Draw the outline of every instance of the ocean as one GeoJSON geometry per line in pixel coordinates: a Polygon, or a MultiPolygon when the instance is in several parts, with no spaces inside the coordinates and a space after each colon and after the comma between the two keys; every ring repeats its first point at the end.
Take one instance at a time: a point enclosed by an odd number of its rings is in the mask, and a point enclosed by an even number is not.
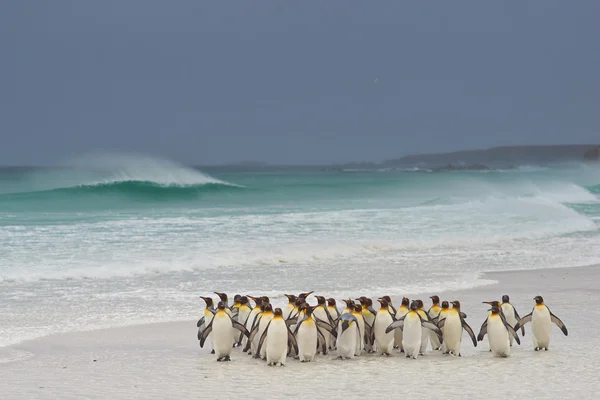
{"type": "Polygon", "coordinates": [[[0,347],[45,335],[142,323],[197,319],[204,305],[199,297],[218,291],[283,298],[283,293],[313,291],[340,299],[348,296],[405,295],[463,289],[493,283],[481,278],[482,272],[577,266],[600,263],[600,169],[589,165],[525,166],[508,170],[437,172],[415,168],[410,170],[334,171],[315,168],[214,168],[199,170],[156,158],[133,156],[82,157],[67,168],[0,168],[0,347]]]}

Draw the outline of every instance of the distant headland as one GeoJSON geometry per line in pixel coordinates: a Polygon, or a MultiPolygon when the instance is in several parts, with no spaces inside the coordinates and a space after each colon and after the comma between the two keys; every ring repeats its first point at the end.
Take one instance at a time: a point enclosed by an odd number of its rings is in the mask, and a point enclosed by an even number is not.
{"type": "MultiPolygon", "coordinates": [[[[301,166],[307,168],[316,168],[327,171],[359,171],[375,169],[408,169],[413,168],[426,169],[436,172],[463,170],[511,169],[523,165],[545,165],[570,162],[600,162],[600,145],[589,144],[591,145],[537,145],[492,147],[492,148],[435,153],[410,154],[399,158],[387,160],[379,163],[371,162],[351,162],[339,164],[325,165],[301,166]]],[[[257,161],[246,161],[237,163],[218,166],[228,168],[257,168],[261,169],[280,168],[291,168],[295,166],[279,166],[257,161]]]]}

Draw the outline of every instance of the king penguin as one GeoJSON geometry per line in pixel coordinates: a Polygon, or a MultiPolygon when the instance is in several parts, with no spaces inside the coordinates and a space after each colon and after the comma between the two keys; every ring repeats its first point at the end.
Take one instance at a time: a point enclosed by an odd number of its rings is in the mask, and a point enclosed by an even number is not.
{"type": "Polygon", "coordinates": [[[224,303],[225,307],[225,311],[231,316],[233,317],[233,312],[229,306],[228,303],[228,295],[225,293],[214,292],[220,299],[220,301],[224,303]]]}
{"type": "MultiPolygon", "coordinates": [[[[327,304],[327,309],[333,321],[337,321],[340,316],[340,314],[337,308],[336,301],[334,298],[328,298],[327,300],[328,306],[327,304]]],[[[330,349],[335,349],[336,347],[336,336],[332,335],[331,334],[330,341],[330,349]]],[[[335,322],[333,322],[334,327],[335,326],[335,322]]]]}
{"type": "Polygon", "coordinates": [[[316,354],[317,348],[319,348],[324,356],[327,354],[327,347],[325,338],[319,329],[318,324],[319,319],[313,318],[313,314],[316,307],[304,305],[305,318],[298,322],[294,334],[296,338],[298,346],[298,355],[301,362],[309,362],[313,361],[316,354]]]}
{"type": "Polygon", "coordinates": [[[350,314],[355,316],[358,322],[359,332],[359,336],[356,343],[355,356],[360,356],[364,347],[366,334],[366,325],[364,319],[362,315],[362,306],[359,304],[355,304],[353,309],[350,314]]]}
{"type": "Polygon", "coordinates": [[[494,305],[491,309],[487,310],[490,312],[486,320],[487,322],[480,333],[481,336],[484,328],[487,333],[489,346],[494,357],[508,357],[510,354],[510,336],[514,337],[520,345],[520,341],[513,327],[506,321],[505,317],[498,306],[494,305]]]}
{"type": "MultiPolygon", "coordinates": [[[[515,307],[510,302],[509,295],[503,295],[502,300],[501,309],[503,313],[508,324],[510,324],[513,328],[517,322],[521,319],[515,307]]],[[[512,347],[514,339],[512,335],[510,337],[510,344],[512,347]]],[[[525,336],[525,330],[523,326],[521,329],[522,336],[525,336]]]]}
{"type": "Polygon", "coordinates": [[[389,306],[386,299],[381,298],[377,300],[380,302],[381,306],[377,313],[373,323],[373,338],[376,345],[377,353],[380,355],[384,355],[391,356],[394,343],[394,332],[386,332],[387,327],[393,323],[394,321],[393,315],[390,313],[389,306]]]}
{"type": "Polygon", "coordinates": [[[233,319],[226,311],[226,307],[224,302],[219,302],[217,310],[214,316],[209,324],[203,332],[200,339],[200,347],[203,347],[206,340],[209,334],[213,333],[213,346],[217,357],[217,361],[231,361],[230,355],[232,350],[232,346],[235,339],[234,334],[234,329],[238,330],[248,337],[249,333],[243,325],[233,319]]]}
{"type": "Polygon", "coordinates": [[[423,320],[420,315],[417,303],[413,301],[410,306],[410,310],[405,315],[388,326],[385,333],[388,333],[395,329],[403,329],[403,346],[406,357],[409,358],[417,359],[420,352],[421,346],[422,330],[430,330],[436,333],[441,342],[441,331],[435,324],[430,321],[423,320]]]}
{"type": "MultiPolygon", "coordinates": [[[[401,305],[397,310],[395,315],[395,319],[397,320],[403,317],[409,311],[410,301],[407,297],[403,297],[401,305]]],[[[400,352],[404,352],[402,341],[403,333],[402,329],[395,329],[394,332],[394,346],[400,349],[400,352]]]]}
{"type": "MultiPolygon", "coordinates": [[[[313,310],[314,318],[318,319],[328,323],[332,327],[336,325],[328,309],[325,297],[321,296],[316,296],[318,303],[313,310]]],[[[317,327],[323,335],[325,339],[326,349],[329,349],[331,345],[331,333],[327,331],[320,327],[317,327]]]]}
{"type": "Polygon", "coordinates": [[[257,355],[264,353],[269,366],[279,365],[284,367],[288,351],[288,343],[294,347],[296,353],[298,353],[298,345],[295,337],[289,329],[287,323],[283,318],[281,308],[276,308],[273,313],[273,316],[265,328],[260,338],[257,350],[257,355]]]}
{"type": "MultiPolygon", "coordinates": [[[[433,304],[428,311],[428,314],[433,322],[439,315],[441,311],[440,302],[439,296],[434,295],[429,297],[431,298],[433,304]]],[[[429,337],[430,342],[433,350],[439,350],[441,345],[439,340],[438,340],[437,336],[434,332],[430,332],[429,337]]]]}
{"type": "MultiPolygon", "coordinates": [[[[422,330],[422,336],[420,348],[420,355],[424,355],[424,354],[426,350],[429,339],[430,332],[427,330],[422,330]]],[[[423,310],[424,305],[423,301],[418,299],[419,300],[415,300],[418,310],[418,312],[421,318],[426,321],[431,321],[431,319],[428,314],[425,310],[423,310]]]]}
{"type": "MultiPolygon", "coordinates": [[[[237,321],[243,325],[248,329],[246,326],[249,317],[253,309],[250,307],[248,298],[245,296],[240,296],[239,300],[237,304],[237,321]]],[[[242,340],[247,337],[240,333],[238,339],[234,345],[234,347],[238,347],[242,345],[242,340]]]]}
{"type": "Polygon", "coordinates": [[[445,344],[444,349],[446,354],[461,356],[461,351],[462,333],[463,329],[469,334],[475,347],[477,347],[477,340],[470,326],[466,322],[460,310],[460,301],[453,301],[452,303],[453,307],[447,311],[444,319],[440,321],[438,326],[443,329],[443,341],[445,344]]]}
{"type": "MultiPolygon", "coordinates": [[[[257,316],[261,311],[262,299],[259,297],[246,296],[251,299],[255,302],[255,305],[252,309],[249,315],[245,324],[246,329],[250,332],[252,331],[257,316]]],[[[248,351],[248,338],[244,337],[242,342],[243,348],[243,352],[248,351]]]]}
{"type": "Polygon", "coordinates": [[[341,314],[338,321],[338,325],[336,342],[338,357],[340,359],[351,359],[355,357],[356,344],[358,340],[359,332],[358,321],[356,317],[349,312],[341,314]]]}
{"type": "Polygon", "coordinates": [[[551,328],[552,322],[559,327],[566,337],[568,334],[568,330],[564,323],[555,315],[551,311],[544,303],[542,296],[536,296],[534,299],[536,303],[531,313],[526,315],[520,319],[514,328],[516,332],[527,323],[531,321],[532,327],[532,341],[536,352],[543,349],[547,351],[549,347],[551,328]]]}
{"type": "MultiPolygon", "coordinates": [[[[441,309],[439,314],[438,317],[433,320],[433,321],[436,325],[440,326],[440,322],[445,318],[449,310],[449,302],[447,301],[442,301],[441,305],[441,309]]],[[[443,340],[440,347],[440,351],[443,353],[446,353],[445,344],[443,340]]],[[[441,326],[441,328],[442,334],[444,330],[441,326]]]]}
{"type": "Polygon", "coordinates": [[[283,318],[287,320],[290,316],[295,307],[295,303],[297,299],[298,298],[294,295],[289,295],[285,294],[285,295],[288,299],[288,303],[285,308],[283,312],[283,318]]]}
{"type": "MultiPolygon", "coordinates": [[[[198,330],[197,335],[199,341],[203,332],[210,323],[211,322],[215,312],[213,298],[200,296],[201,299],[205,302],[206,306],[203,312],[203,315],[197,323],[198,330]]],[[[209,346],[211,350],[211,354],[214,354],[214,349],[212,346],[212,335],[209,342],[209,346]]]]}

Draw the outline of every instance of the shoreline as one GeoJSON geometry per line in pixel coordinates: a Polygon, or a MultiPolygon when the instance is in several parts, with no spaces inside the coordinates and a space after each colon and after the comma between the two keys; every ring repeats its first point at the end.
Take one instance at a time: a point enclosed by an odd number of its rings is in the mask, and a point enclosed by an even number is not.
{"type": "MultiPolygon", "coordinates": [[[[582,313],[581,309],[600,300],[596,284],[600,277],[600,265],[515,271],[497,271],[483,274],[483,278],[497,280],[494,284],[462,290],[438,292],[442,300],[460,300],[468,322],[476,334],[487,313],[487,306],[480,302],[498,299],[503,294],[508,294],[522,317],[532,309],[534,296],[540,294],[554,313],[564,321],[570,331],[567,338],[553,326],[550,351],[538,353],[532,350],[530,324],[520,346],[513,347],[511,357],[504,359],[493,358],[488,352],[487,338],[475,348],[464,332],[462,346],[463,357],[444,356],[428,348],[426,355],[416,360],[407,360],[398,353],[385,357],[368,354],[349,361],[332,361],[334,355],[317,356],[315,362],[303,364],[289,358],[285,368],[269,368],[264,361],[253,359],[234,348],[231,363],[219,363],[204,349],[200,349],[196,337],[196,320],[146,324],[49,335],[0,349],[0,356],[14,358],[0,364],[0,393],[8,394],[7,398],[63,398],[67,397],[106,398],[163,398],[180,397],[229,398],[236,397],[270,399],[303,393],[331,398],[353,398],[366,395],[382,396],[390,393],[430,397],[423,388],[433,383],[432,379],[452,379],[453,385],[436,387],[436,394],[449,398],[462,398],[469,394],[494,398],[519,395],[541,398],[592,398],[600,388],[596,377],[600,370],[595,361],[600,355],[594,335],[588,333],[600,331],[600,323],[591,313],[582,313]],[[502,383],[491,392],[490,376],[495,376],[493,383],[502,383]]],[[[429,308],[431,292],[420,296],[429,308]]]]}
{"type": "MultiPolygon", "coordinates": [[[[48,338],[59,336],[73,335],[116,330],[125,330],[146,327],[176,324],[196,324],[197,319],[175,319],[166,321],[154,322],[143,322],[118,326],[106,327],[91,327],[87,329],[53,333],[26,339],[10,344],[0,346],[0,364],[4,363],[3,357],[3,353],[9,349],[48,338]]],[[[437,291],[436,294],[453,293],[460,293],[468,291],[475,290],[500,284],[499,280],[492,277],[499,274],[500,278],[504,275],[550,270],[571,270],[575,269],[600,267],[600,264],[590,264],[570,267],[545,267],[526,269],[516,269],[497,271],[482,272],[478,273],[477,279],[484,282],[476,286],[454,290],[437,291]]],[[[426,293],[407,294],[409,298],[423,295],[426,293]]],[[[398,301],[393,299],[395,307],[398,301]]],[[[338,307],[341,307],[339,303],[340,299],[336,299],[338,302],[338,307]]],[[[430,307],[426,301],[426,308],[430,307]]],[[[204,308],[200,307],[200,311],[204,308]]],[[[278,306],[283,306],[283,303],[278,306]]]]}

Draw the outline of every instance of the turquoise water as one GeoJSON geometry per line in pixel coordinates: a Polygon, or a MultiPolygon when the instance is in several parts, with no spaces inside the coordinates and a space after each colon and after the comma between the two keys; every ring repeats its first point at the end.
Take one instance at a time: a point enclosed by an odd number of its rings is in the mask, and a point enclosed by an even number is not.
{"type": "Polygon", "coordinates": [[[600,263],[600,169],[582,165],[547,168],[530,166],[512,170],[440,173],[420,171],[322,171],[317,168],[291,168],[276,170],[213,169],[201,171],[156,159],[127,156],[80,159],[70,168],[0,170],[0,308],[4,320],[0,330],[0,346],[51,333],[148,322],[197,318],[202,303],[197,297],[217,291],[282,296],[284,292],[316,290],[340,298],[350,293],[401,295],[471,287],[488,283],[480,278],[482,271],[573,266],[600,263]]]}

